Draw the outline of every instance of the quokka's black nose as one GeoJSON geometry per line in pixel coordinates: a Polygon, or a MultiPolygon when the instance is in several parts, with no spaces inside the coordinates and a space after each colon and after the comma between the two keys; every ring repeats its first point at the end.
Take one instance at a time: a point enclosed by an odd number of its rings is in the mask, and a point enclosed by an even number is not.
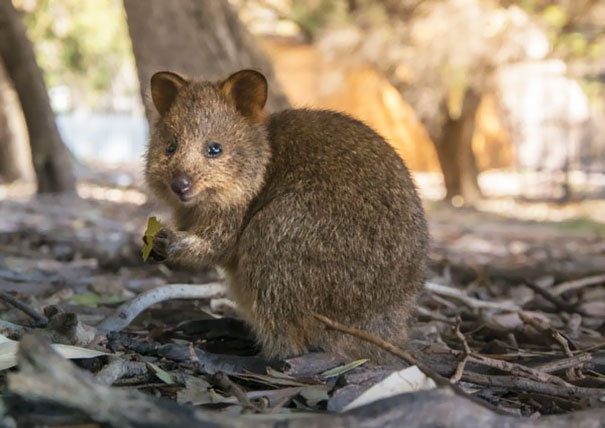
{"type": "Polygon", "coordinates": [[[186,193],[192,186],[192,181],[191,177],[185,174],[178,174],[173,180],[171,184],[171,188],[174,193],[180,196],[186,193]]]}

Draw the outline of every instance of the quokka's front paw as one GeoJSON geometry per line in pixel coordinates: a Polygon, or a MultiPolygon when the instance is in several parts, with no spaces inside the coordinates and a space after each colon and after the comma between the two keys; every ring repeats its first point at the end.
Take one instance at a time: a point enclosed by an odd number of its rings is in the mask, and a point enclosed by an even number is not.
{"type": "MultiPolygon", "coordinates": [[[[176,234],[168,228],[161,228],[153,238],[153,247],[149,255],[149,259],[155,262],[161,262],[175,255],[177,247],[176,244],[176,234]]],[[[146,236],[143,239],[146,244],[146,236]]]]}

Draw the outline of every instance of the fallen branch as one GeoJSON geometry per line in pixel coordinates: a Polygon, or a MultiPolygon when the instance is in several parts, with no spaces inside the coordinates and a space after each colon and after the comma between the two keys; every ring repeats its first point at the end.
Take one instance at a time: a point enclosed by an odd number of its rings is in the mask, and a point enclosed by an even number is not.
{"type": "Polygon", "coordinates": [[[552,292],[553,296],[558,296],[566,292],[579,289],[588,286],[595,285],[601,283],[605,283],[605,274],[602,274],[579,279],[571,281],[567,281],[559,284],[553,287],[552,292]]]}
{"type": "Polygon", "coordinates": [[[564,301],[562,299],[543,288],[531,281],[527,280],[522,283],[536,293],[540,295],[545,299],[551,303],[558,309],[567,312],[574,312],[583,313],[577,309],[578,304],[571,304],[564,301]]]}
{"type": "Polygon", "coordinates": [[[463,381],[476,384],[494,387],[505,388],[511,391],[521,391],[538,393],[548,395],[570,399],[591,398],[595,398],[600,399],[605,397],[605,389],[580,387],[572,385],[570,386],[562,386],[549,383],[540,382],[523,377],[515,376],[495,376],[482,374],[471,372],[467,372],[462,377],[463,381]]]}
{"type": "Polygon", "coordinates": [[[581,368],[586,365],[592,360],[592,356],[588,353],[584,353],[575,356],[561,359],[541,364],[535,367],[534,368],[539,370],[543,372],[550,373],[573,368],[581,368]]]}
{"type": "Polygon", "coordinates": [[[467,295],[464,291],[456,288],[442,285],[428,280],[425,284],[425,289],[440,295],[454,298],[460,301],[470,307],[473,308],[495,309],[505,311],[518,311],[522,309],[519,306],[512,302],[493,302],[480,300],[467,295]]]}
{"type": "Polygon", "coordinates": [[[114,331],[120,331],[129,325],[133,319],[146,309],[154,304],[168,300],[181,299],[205,299],[218,297],[224,295],[226,291],[225,285],[218,283],[210,283],[201,285],[181,284],[175,284],[162,286],[141,294],[122,305],[113,313],[96,326],[98,333],[106,333],[114,331]]]}

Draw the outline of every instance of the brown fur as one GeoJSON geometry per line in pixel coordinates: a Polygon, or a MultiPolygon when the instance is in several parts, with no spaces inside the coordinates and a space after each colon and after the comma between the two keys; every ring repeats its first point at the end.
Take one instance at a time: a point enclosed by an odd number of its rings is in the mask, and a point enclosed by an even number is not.
{"type": "Polygon", "coordinates": [[[423,210],[412,180],[403,162],[386,142],[366,125],[345,115],[329,111],[287,110],[262,118],[266,82],[251,71],[243,71],[235,83],[230,78],[223,82],[189,82],[179,87],[177,96],[155,126],[147,155],[146,178],[153,191],[173,207],[176,231],[165,230],[157,245],[169,259],[197,265],[220,265],[227,271],[232,296],[246,321],[253,327],[266,357],[284,357],[319,348],[350,358],[369,357],[383,363],[388,357],[371,346],[324,328],[309,315],[314,311],[348,325],[366,330],[396,343],[403,344],[417,295],[421,289],[428,242],[427,228],[423,210]],[[171,177],[183,172],[191,175],[198,196],[184,204],[170,190],[171,177]],[[208,140],[223,144],[224,153],[216,159],[206,159],[202,149],[208,140]],[[165,154],[165,147],[173,140],[178,141],[178,150],[170,157],[165,154]],[[230,90],[234,84],[243,86],[236,91],[230,90]]]}

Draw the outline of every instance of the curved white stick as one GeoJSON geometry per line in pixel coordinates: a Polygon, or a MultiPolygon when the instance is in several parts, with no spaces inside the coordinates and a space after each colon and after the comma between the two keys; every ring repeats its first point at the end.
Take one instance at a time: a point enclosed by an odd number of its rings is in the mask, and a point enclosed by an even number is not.
{"type": "Polygon", "coordinates": [[[98,333],[106,333],[114,331],[120,331],[129,325],[136,316],[152,305],[163,301],[177,299],[196,299],[220,297],[224,295],[226,291],[226,287],[223,283],[214,282],[205,284],[172,284],[158,287],[154,289],[141,294],[129,301],[123,304],[113,313],[96,326],[98,333]]]}

